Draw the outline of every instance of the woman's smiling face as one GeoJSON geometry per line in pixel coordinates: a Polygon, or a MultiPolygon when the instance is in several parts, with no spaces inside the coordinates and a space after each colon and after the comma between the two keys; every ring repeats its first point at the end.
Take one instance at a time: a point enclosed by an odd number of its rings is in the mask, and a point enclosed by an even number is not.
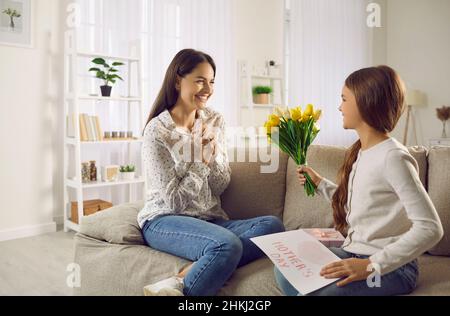
{"type": "Polygon", "coordinates": [[[215,74],[211,64],[204,62],[198,65],[191,73],[180,79],[177,85],[177,89],[179,90],[179,99],[181,99],[182,103],[192,109],[204,109],[208,100],[214,92],[214,84],[215,74]]]}

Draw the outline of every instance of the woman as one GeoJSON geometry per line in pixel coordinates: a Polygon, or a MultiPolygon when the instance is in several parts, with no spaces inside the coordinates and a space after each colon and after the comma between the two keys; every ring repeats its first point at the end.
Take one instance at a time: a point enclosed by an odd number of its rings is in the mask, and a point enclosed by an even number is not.
{"type": "MultiPolygon", "coordinates": [[[[417,257],[435,245],[443,237],[443,228],[434,206],[419,178],[417,163],[404,146],[388,135],[395,127],[403,111],[404,99],[403,83],[394,70],[386,66],[379,66],[356,71],[347,78],[342,94],[342,103],[339,109],[343,114],[343,129],[355,129],[360,138],[348,151],[339,174],[339,185],[325,179],[310,167],[302,166],[297,170],[300,183],[305,184],[305,172],[309,175],[317,187],[318,192],[332,203],[334,220],[337,229],[347,235],[345,242],[341,248],[329,248],[343,260],[326,265],[321,271],[321,275],[326,278],[343,278],[337,282],[311,293],[311,295],[393,295],[408,294],[415,289],[418,276],[417,257]],[[379,278],[379,284],[370,278],[373,270],[379,278]]],[[[286,295],[302,295],[275,269],[278,284],[286,295]]]]}
{"type": "Polygon", "coordinates": [[[151,111],[144,132],[143,157],[147,173],[149,189],[146,204],[137,216],[145,241],[151,247],[195,262],[175,276],[144,287],[144,294],[149,295],[185,295],[192,296],[215,295],[237,268],[263,256],[262,252],[249,239],[254,237],[284,231],[283,223],[275,216],[266,216],[245,220],[230,220],[221,207],[220,196],[229,183],[231,171],[228,162],[224,130],[225,125],[223,117],[218,113],[206,107],[208,99],[213,95],[216,67],[212,57],[202,52],[186,48],[177,54],[169,66],[160,92],[151,111]]]}

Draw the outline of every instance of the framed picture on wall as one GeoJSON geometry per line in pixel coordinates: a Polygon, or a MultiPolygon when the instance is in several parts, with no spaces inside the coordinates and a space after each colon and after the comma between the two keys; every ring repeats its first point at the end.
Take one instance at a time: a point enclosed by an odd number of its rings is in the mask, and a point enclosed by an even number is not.
{"type": "Polygon", "coordinates": [[[33,12],[32,10],[33,0],[0,0],[0,45],[6,45],[24,47],[29,48],[33,48],[33,12]]]}

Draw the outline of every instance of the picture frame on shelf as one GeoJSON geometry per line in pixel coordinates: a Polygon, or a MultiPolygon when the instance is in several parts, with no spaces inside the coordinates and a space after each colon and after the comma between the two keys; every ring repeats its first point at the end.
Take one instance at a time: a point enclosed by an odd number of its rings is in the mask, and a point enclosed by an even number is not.
{"type": "Polygon", "coordinates": [[[33,19],[33,0],[0,0],[0,45],[14,46],[26,48],[34,48],[33,19]]]}
{"type": "Polygon", "coordinates": [[[102,176],[101,174],[102,181],[107,182],[115,182],[119,180],[119,172],[120,166],[118,165],[109,165],[107,166],[103,166],[101,170],[102,170],[102,176]]]}

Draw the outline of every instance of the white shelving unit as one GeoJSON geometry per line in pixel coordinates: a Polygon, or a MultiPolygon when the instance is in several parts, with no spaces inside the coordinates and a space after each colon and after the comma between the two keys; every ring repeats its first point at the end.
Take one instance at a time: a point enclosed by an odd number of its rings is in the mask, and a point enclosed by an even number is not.
{"type": "MultiPolygon", "coordinates": [[[[96,52],[82,52],[77,50],[76,38],[75,32],[66,37],[64,57],[64,66],[65,72],[64,81],[64,131],[65,135],[64,140],[64,231],[72,230],[79,231],[79,225],[70,220],[71,204],[69,190],[74,190],[78,207],[78,219],[83,218],[83,201],[84,191],[106,187],[122,186],[128,189],[128,199],[131,203],[135,186],[142,185],[144,195],[147,187],[145,172],[140,159],[140,165],[133,162],[136,166],[136,171],[138,175],[135,179],[126,181],[106,182],[101,181],[86,183],[82,183],[81,170],[81,152],[88,147],[91,151],[93,146],[100,150],[113,144],[125,144],[127,148],[128,163],[132,160],[132,150],[140,153],[140,148],[142,144],[142,138],[121,140],[87,141],[80,141],[80,107],[87,103],[99,107],[114,101],[120,106],[126,106],[128,113],[127,130],[131,130],[132,124],[132,107],[138,107],[137,112],[139,116],[139,131],[143,131],[144,123],[142,97],[141,60],[139,43],[130,49],[130,56],[113,56],[96,52]],[[79,73],[78,62],[80,58],[92,58],[101,57],[108,61],[119,61],[124,63],[128,71],[128,95],[131,94],[133,75],[136,82],[137,95],[128,97],[118,96],[105,97],[89,95],[85,92],[80,92],[78,88],[79,73]],[[67,123],[66,118],[71,114],[75,115],[74,129],[75,137],[67,137],[67,123]],[[73,173],[69,176],[69,170],[72,166],[73,173]],[[69,165],[72,158],[74,166],[69,165]],[[139,146],[137,150],[135,146],[139,146]]],[[[97,164],[98,174],[100,174],[101,164],[97,164]]]]}
{"type": "Polygon", "coordinates": [[[261,127],[265,119],[273,110],[277,106],[284,105],[283,86],[283,77],[281,76],[258,75],[253,73],[252,65],[247,61],[243,60],[238,63],[238,83],[240,91],[240,109],[239,122],[242,126],[249,127],[261,127]],[[259,85],[263,85],[271,87],[279,94],[276,101],[274,95],[270,95],[270,104],[255,104],[253,98],[253,87],[259,85]]]}

